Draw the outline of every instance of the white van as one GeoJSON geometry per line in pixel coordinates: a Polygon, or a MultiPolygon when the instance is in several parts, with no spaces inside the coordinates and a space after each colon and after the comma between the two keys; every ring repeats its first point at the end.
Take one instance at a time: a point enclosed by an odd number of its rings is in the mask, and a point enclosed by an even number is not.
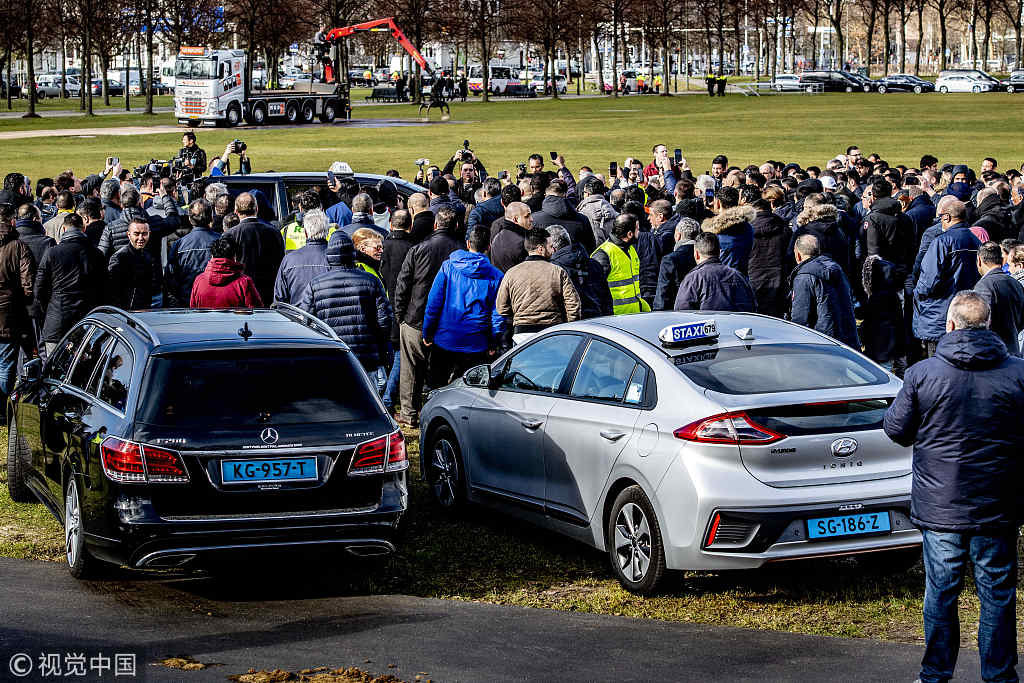
{"type": "MultiPolygon", "coordinates": [[[[490,65],[489,70],[488,88],[490,93],[497,95],[505,94],[511,86],[521,86],[522,82],[511,66],[501,65],[490,65]]],[[[483,67],[479,65],[469,67],[467,82],[470,93],[474,95],[481,95],[483,91],[483,67]]]]}

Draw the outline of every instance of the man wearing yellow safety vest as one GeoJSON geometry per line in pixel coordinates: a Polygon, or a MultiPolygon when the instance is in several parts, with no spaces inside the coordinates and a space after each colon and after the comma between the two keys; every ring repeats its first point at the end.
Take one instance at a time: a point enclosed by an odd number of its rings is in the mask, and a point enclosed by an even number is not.
{"type": "Polygon", "coordinates": [[[622,214],[615,218],[609,238],[593,252],[592,257],[603,269],[611,292],[614,314],[619,315],[652,311],[649,303],[642,298],[640,292],[640,262],[635,246],[638,228],[636,218],[629,214],[622,214]]]}
{"type": "MultiPolygon", "coordinates": [[[[288,223],[280,230],[284,240],[286,253],[305,247],[307,237],[303,225],[303,216],[310,211],[322,209],[321,201],[318,193],[314,190],[308,190],[297,197],[298,211],[288,223]]],[[[332,223],[325,238],[323,238],[326,242],[337,227],[332,223]]]]}

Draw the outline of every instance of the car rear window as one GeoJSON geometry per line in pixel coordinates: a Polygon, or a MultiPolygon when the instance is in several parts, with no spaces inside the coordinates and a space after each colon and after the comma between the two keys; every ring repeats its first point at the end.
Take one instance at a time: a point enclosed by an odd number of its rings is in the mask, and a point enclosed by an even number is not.
{"type": "Polygon", "coordinates": [[[179,353],[153,356],[150,360],[142,389],[138,420],[147,424],[165,426],[253,426],[269,422],[281,424],[356,422],[378,418],[383,412],[350,352],[338,349],[233,349],[229,351],[179,353]]]}
{"type": "Polygon", "coordinates": [[[833,345],[805,344],[767,344],[761,345],[728,347],[681,354],[672,359],[684,375],[699,386],[716,392],[728,394],[756,394],[856,387],[888,384],[889,377],[865,358],[845,347],[833,345]]]}

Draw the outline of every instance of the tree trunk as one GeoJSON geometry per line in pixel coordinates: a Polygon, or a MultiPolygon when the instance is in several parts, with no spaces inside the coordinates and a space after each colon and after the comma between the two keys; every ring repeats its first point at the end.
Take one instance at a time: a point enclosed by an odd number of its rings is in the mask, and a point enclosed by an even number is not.
{"type": "Polygon", "coordinates": [[[984,11],[983,20],[984,33],[982,55],[982,69],[988,70],[989,66],[990,47],[992,16],[992,0],[986,0],[984,11]]]}
{"type": "Polygon", "coordinates": [[[897,0],[898,4],[898,9],[900,17],[900,41],[899,45],[900,57],[900,73],[906,73],[906,58],[907,36],[906,30],[907,18],[907,6],[905,0],[897,0]]]}
{"type": "MultiPolygon", "coordinates": [[[[595,29],[594,35],[592,37],[594,48],[594,52],[596,56],[596,61],[595,65],[597,73],[597,84],[599,94],[604,94],[603,63],[603,52],[600,45],[600,39],[599,30],[595,29]]],[[[581,70],[581,77],[582,75],[582,68],[581,70]]]]}
{"type": "Polygon", "coordinates": [[[834,0],[829,13],[829,20],[834,32],[836,43],[835,49],[840,68],[845,67],[845,38],[842,29],[842,0],[834,0]]]}
{"type": "Polygon", "coordinates": [[[108,56],[104,55],[100,59],[101,68],[102,70],[102,93],[105,106],[109,107],[110,103],[109,83],[108,74],[110,60],[108,56]]]}
{"type": "Polygon", "coordinates": [[[940,30],[940,70],[947,70],[947,60],[948,30],[946,10],[947,0],[938,0],[936,4],[940,30]]]}
{"type": "Polygon", "coordinates": [[[26,6],[27,19],[25,23],[26,33],[26,56],[27,78],[25,87],[28,89],[28,111],[23,118],[37,118],[36,107],[36,95],[34,65],[34,31],[35,9],[30,1],[26,6]]]}
{"type": "Polygon", "coordinates": [[[885,34],[884,43],[883,68],[883,76],[889,75],[889,62],[892,48],[890,20],[891,9],[889,0],[883,1],[883,26],[885,34]]]}
{"type": "MultiPolygon", "coordinates": [[[[153,80],[152,76],[153,68],[154,44],[153,38],[154,28],[154,23],[153,0],[148,0],[147,5],[146,57],[146,76],[145,80],[146,94],[146,102],[145,113],[149,115],[153,115],[153,80]]],[[[140,88],[143,82],[140,79],[140,88]]]]}
{"type": "Polygon", "coordinates": [[[869,16],[866,29],[866,59],[867,77],[871,78],[871,71],[874,36],[875,28],[877,21],[877,17],[875,11],[868,12],[869,16]]]}
{"type": "Polygon", "coordinates": [[[915,76],[920,76],[921,58],[924,35],[923,18],[924,4],[923,0],[917,0],[916,9],[918,25],[917,44],[915,54],[915,76]]]}
{"type": "MultiPolygon", "coordinates": [[[[131,69],[131,56],[130,43],[126,43],[124,55],[124,79],[125,77],[124,88],[125,111],[131,111],[130,102],[130,96],[129,89],[131,77],[130,73],[131,69]]],[[[140,93],[141,91],[141,80],[140,82],[140,93]]]]}
{"type": "Polygon", "coordinates": [[[94,115],[92,91],[92,52],[91,29],[91,21],[84,21],[84,44],[82,60],[82,68],[83,74],[82,87],[85,92],[86,113],[89,117],[94,115]]]}
{"type": "Polygon", "coordinates": [[[611,91],[614,98],[618,98],[618,74],[617,70],[619,39],[618,29],[619,11],[618,0],[615,0],[613,7],[613,26],[612,31],[613,35],[612,54],[612,78],[611,91]]]}
{"type": "Polygon", "coordinates": [[[61,12],[60,21],[61,45],[61,91],[60,95],[61,99],[65,99],[67,94],[67,69],[66,64],[67,60],[66,49],[66,26],[64,14],[61,12]]]}
{"type": "Polygon", "coordinates": [[[977,22],[979,13],[978,11],[977,0],[974,0],[971,6],[972,10],[970,28],[970,36],[971,58],[972,68],[977,69],[978,54],[977,35],[977,22]]]}

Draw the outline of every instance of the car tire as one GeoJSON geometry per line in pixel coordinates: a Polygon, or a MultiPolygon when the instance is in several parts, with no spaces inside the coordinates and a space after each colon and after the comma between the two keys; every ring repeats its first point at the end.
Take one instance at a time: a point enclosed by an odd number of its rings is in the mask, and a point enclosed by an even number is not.
{"type": "Polygon", "coordinates": [[[90,554],[85,545],[84,536],[81,519],[83,509],[77,483],[74,474],[70,473],[65,493],[65,516],[64,520],[65,538],[65,557],[69,572],[75,579],[86,580],[96,577],[99,572],[98,562],[90,554]]]}
{"type": "Polygon", "coordinates": [[[939,88],[939,92],[943,94],[948,94],[949,91],[947,86],[942,86],[939,88]]]}
{"type": "Polygon", "coordinates": [[[240,106],[236,103],[232,103],[226,112],[225,121],[226,126],[232,128],[238,126],[241,122],[242,116],[240,106]]]}
{"type": "Polygon", "coordinates": [[[916,94],[921,94],[923,91],[923,87],[919,85],[915,86],[914,85],[913,92],[916,94]]]}
{"type": "Polygon", "coordinates": [[[850,86],[846,86],[845,88],[845,92],[849,93],[853,92],[853,88],[850,86]]]}
{"type": "Polygon", "coordinates": [[[809,94],[813,94],[814,93],[814,89],[813,86],[808,86],[805,88],[805,92],[809,94]]]}
{"type": "Polygon", "coordinates": [[[307,101],[302,105],[301,112],[301,122],[305,124],[313,123],[316,117],[315,112],[315,105],[313,101],[307,101]]]}
{"type": "Polygon", "coordinates": [[[434,502],[443,509],[449,512],[457,512],[465,506],[466,496],[465,470],[458,441],[452,428],[446,424],[433,431],[428,442],[428,447],[422,455],[426,479],[434,502]]]}
{"type": "Polygon", "coordinates": [[[880,94],[885,94],[887,91],[887,87],[883,85],[879,85],[877,91],[880,94]]]}
{"type": "Polygon", "coordinates": [[[1011,86],[1007,86],[1006,92],[1010,94],[1012,94],[1016,91],[1015,90],[1014,86],[1010,85],[1011,86]]]}
{"type": "Polygon", "coordinates": [[[656,591],[666,571],[663,543],[659,524],[652,505],[641,487],[634,484],[620,492],[613,503],[606,525],[607,550],[613,571],[622,586],[629,592],[641,595],[651,595],[656,591]]]}
{"type": "Polygon", "coordinates": [[[972,93],[980,93],[981,91],[981,87],[976,85],[972,87],[972,93]]]}
{"type": "Polygon", "coordinates": [[[922,557],[922,551],[919,547],[886,551],[882,551],[862,554],[857,557],[858,564],[863,571],[873,574],[889,576],[904,573],[915,567],[922,557]]]}
{"type": "Polygon", "coordinates": [[[34,502],[34,497],[26,483],[26,469],[31,457],[30,449],[22,436],[18,433],[16,422],[12,417],[8,435],[7,474],[7,484],[9,495],[13,501],[21,503],[34,502]]]}
{"type": "Polygon", "coordinates": [[[324,103],[320,118],[321,122],[326,123],[331,123],[337,118],[337,104],[335,100],[328,100],[324,103]]]}
{"type": "MultiPolygon", "coordinates": [[[[871,86],[867,85],[866,85],[864,86],[863,87],[863,91],[868,94],[871,90],[871,86]]],[[[884,92],[880,87],[879,92],[884,92]]]]}
{"type": "Polygon", "coordinates": [[[40,90],[36,90],[36,99],[40,101],[41,101],[46,99],[46,95],[45,91],[40,90]]]}
{"type": "Polygon", "coordinates": [[[291,102],[286,106],[285,113],[285,118],[289,124],[297,124],[299,121],[299,107],[295,102],[291,102]]]}
{"type": "Polygon", "coordinates": [[[782,86],[778,85],[773,85],[772,88],[774,91],[782,93],[782,86]]]}

